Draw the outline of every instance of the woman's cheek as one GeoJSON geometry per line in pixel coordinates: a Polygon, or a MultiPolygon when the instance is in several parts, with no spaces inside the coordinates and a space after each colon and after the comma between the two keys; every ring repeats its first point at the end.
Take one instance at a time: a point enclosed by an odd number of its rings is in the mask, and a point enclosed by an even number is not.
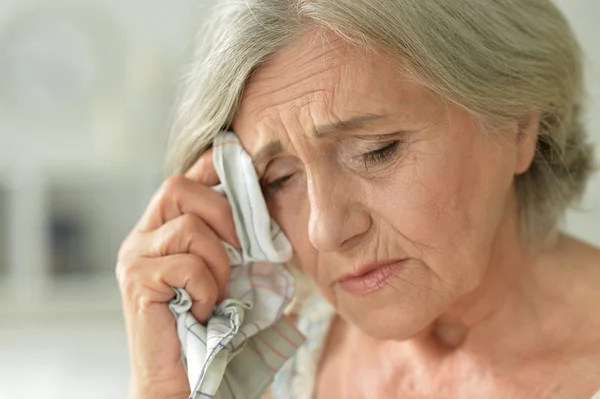
{"type": "Polygon", "coordinates": [[[316,251],[310,243],[308,235],[308,226],[310,209],[308,207],[308,200],[306,196],[306,189],[296,182],[292,185],[288,185],[276,194],[265,197],[271,217],[275,220],[292,244],[294,254],[301,264],[300,266],[308,273],[312,274],[310,268],[316,264],[316,251]]]}

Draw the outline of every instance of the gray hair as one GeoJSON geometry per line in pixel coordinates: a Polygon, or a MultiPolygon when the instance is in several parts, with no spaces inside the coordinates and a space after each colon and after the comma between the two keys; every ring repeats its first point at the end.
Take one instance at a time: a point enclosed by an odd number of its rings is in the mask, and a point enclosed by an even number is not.
{"type": "Polygon", "coordinates": [[[569,205],[580,199],[593,168],[592,148],[588,142],[580,118],[584,92],[580,48],[565,18],[550,0],[229,0],[217,5],[198,37],[199,44],[175,114],[167,164],[168,174],[182,174],[209,146],[220,129],[229,129],[240,102],[245,84],[253,71],[280,49],[289,44],[309,29],[333,31],[350,43],[368,50],[384,49],[396,55],[409,75],[443,97],[467,110],[486,125],[521,120],[534,109],[540,112],[539,136],[536,155],[529,170],[516,178],[515,184],[520,214],[522,234],[526,241],[539,241],[554,232],[569,205]]]}

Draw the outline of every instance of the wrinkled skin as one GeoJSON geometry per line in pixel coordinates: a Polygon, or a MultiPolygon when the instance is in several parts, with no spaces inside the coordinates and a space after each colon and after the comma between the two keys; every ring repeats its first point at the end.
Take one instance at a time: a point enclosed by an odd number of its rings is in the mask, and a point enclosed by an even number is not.
{"type": "Polygon", "coordinates": [[[266,183],[293,174],[276,193],[265,190],[270,210],[292,242],[302,268],[343,315],[370,335],[385,338],[406,338],[421,331],[458,299],[481,284],[493,261],[493,251],[521,252],[514,229],[515,217],[512,188],[513,176],[527,168],[532,156],[531,131],[524,132],[521,139],[516,123],[501,134],[485,136],[467,112],[442,100],[423,87],[411,82],[381,55],[367,57],[338,40],[323,50],[316,41],[306,43],[307,50],[284,52],[258,71],[249,83],[233,128],[251,154],[270,139],[279,138],[287,151],[271,161],[263,175],[266,183]],[[402,258],[410,258],[408,265],[382,290],[373,295],[358,298],[340,289],[335,280],[367,261],[402,258]],[[331,138],[311,138],[311,129],[316,126],[368,113],[388,116],[354,131],[342,132],[331,138]],[[401,141],[397,151],[384,163],[365,166],[362,154],[384,147],[395,140],[401,141]]]}
{"type": "MultiPolygon", "coordinates": [[[[333,325],[320,369],[319,397],[428,397],[428,392],[445,392],[450,397],[470,397],[485,390],[489,397],[527,397],[534,391],[502,374],[504,369],[486,366],[516,353],[525,357],[540,356],[566,342],[593,312],[592,302],[599,299],[591,282],[598,283],[599,252],[564,235],[547,248],[526,248],[520,243],[514,177],[527,171],[534,156],[539,114],[531,110],[523,119],[484,133],[482,126],[466,111],[410,79],[395,58],[382,51],[368,55],[327,32],[323,37],[309,30],[305,35],[263,64],[249,80],[232,127],[251,156],[273,139],[281,142],[283,151],[257,166],[270,212],[292,242],[297,262],[327,300],[334,305],[340,316],[333,325]],[[357,296],[342,290],[337,280],[366,262],[408,258],[404,266],[373,294],[357,296]],[[314,128],[366,114],[383,116],[343,130],[330,129],[318,138],[314,128]],[[476,370],[485,376],[468,383],[464,378],[476,370]],[[364,155],[390,145],[384,156],[364,155]],[[575,284],[581,287],[576,296],[567,292],[575,284]],[[290,176],[276,188],[274,181],[290,176]],[[561,265],[576,263],[568,272],[561,265]]],[[[573,382],[569,391],[591,395],[590,386],[573,382]]],[[[600,328],[592,335],[579,335],[586,343],[598,341],[600,328]]],[[[541,398],[560,391],[555,386],[534,394],[541,398]]],[[[516,371],[512,363],[507,376],[516,371]]]]}

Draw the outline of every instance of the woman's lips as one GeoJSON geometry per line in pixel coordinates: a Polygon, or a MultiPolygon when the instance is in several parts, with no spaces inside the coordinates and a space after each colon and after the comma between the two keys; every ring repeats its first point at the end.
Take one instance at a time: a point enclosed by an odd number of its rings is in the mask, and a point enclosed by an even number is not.
{"type": "Polygon", "coordinates": [[[355,295],[364,295],[373,293],[383,288],[391,276],[398,272],[403,266],[404,260],[400,260],[394,263],[375,268],[363,274],[344,277],[338,281],[340,287],[349,293],[355,295]]]}

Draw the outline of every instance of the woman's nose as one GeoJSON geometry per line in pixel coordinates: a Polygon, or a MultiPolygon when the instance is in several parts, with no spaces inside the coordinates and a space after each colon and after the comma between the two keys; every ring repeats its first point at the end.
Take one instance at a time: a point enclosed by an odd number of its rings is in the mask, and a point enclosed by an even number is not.
{"type": "Polygon", "coordinates": [[[361,235],[369,229],[371,222],[370,216],[364,207],[359,202],[350,184],[344,180],[342,176],[324,173],[308,178],[308,196],[310,208],[309,227],[309,238],[312,245],[319,251],[335,251],[340,249],[344,243],[357,236],[361,235]]]}

